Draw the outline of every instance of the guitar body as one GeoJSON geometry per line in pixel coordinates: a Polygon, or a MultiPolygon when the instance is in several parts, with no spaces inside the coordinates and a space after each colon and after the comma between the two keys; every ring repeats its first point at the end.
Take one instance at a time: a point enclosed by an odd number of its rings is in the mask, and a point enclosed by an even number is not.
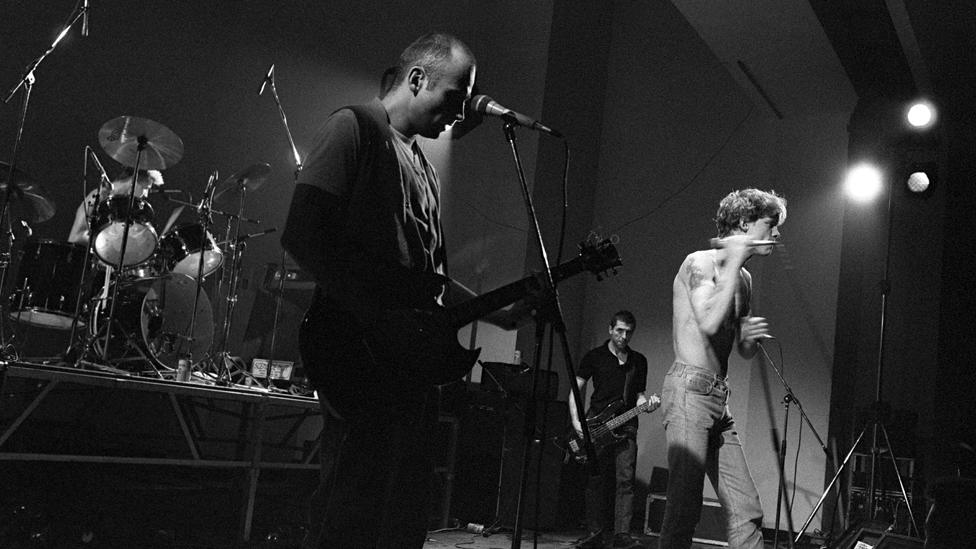
{"type": "MultiPolygon", "coordinates": [[[[628,410],[622,411],[625,406],[623,400],[617,400],[611,403],[594,415],[592,412],[587,414],[586,422],[595,454],[601,453],[604,449],[613,445],[626,437],[621,428],[629,421],[639,414],[652,412],[660,406],[660,399],[656,394],[650,396],[646,402],[628,410]]],[[[585,463],[587,458],[582,439],[571,426],[564,440],[563,445],[569,456],[579,463],[585,463]]]]}
{"type": "Polygon", "coordinates": [[[382,345],[371,346],[372,350],[382,362],[396,367],[401,375],[409,376],[411,380],[430,385],[446,384],[463,377],[474,365],[480,354],[480,349],[466,349],[459,344],[457,336],[458,328],[443,311],[439,308],[430,311],[411,309],[404,309],[387,311],[372,330],[375,340],[382,341],[382,345]]]}
{"type": "MultiPolygon", "coordinates": [[[[595,453],[599,454],[606,448],[615,444],[627,436],[618,433],[606,427],[607,422],[615,418],[625,405],[621,399],[609,404],[596,415],[588,414],[586,422],[595,453]]],[[[582,438],[577,435],[575,430],[570,426],[567,438],[567,449],[577,461],[582,462],[586,461],[582,438]]]]}

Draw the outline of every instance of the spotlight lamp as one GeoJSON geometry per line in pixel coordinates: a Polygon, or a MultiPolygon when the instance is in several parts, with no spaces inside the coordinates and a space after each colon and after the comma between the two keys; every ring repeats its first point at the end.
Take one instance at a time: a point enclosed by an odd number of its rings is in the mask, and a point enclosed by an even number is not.
{"type": "Polygon", "coordinates": [[[936,110],[934,106],[930,101],[920,100],[910,104],[905,112],[905,119],[911,127],[919,130],[926,129],[932,126],[936,119],[936,110]]]}
{"type": "Polygon", "coordinates": [[[925,195],[930,194],[937,181],[938,166],[936,162],[916,162],[909,165],[905,172],[905,183],[908,190],[912,193],[918,195],[925,195]]]}

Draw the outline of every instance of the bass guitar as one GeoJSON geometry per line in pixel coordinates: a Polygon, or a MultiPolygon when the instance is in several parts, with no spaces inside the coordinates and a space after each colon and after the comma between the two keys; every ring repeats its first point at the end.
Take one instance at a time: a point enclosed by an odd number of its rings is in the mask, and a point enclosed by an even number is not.
{"type": "MultiPolygon", "coordinates": [[[[600,453],[603,449],[616,443],[627,436],[614,431],[641,413],[649,413],[654,411],[660,406],[661,402],[657,394],[653,394],[642,404],[620,413],[620,409],[624,406],[623,400],[617,400],[609,404],[597,414],[586,419],[591,441],[594,448],[594,453],[600,453]]],[[[577,434],[574,428],[571,427],[562,444],[567,453],[567,458],[571,458],[579,463],[586,463],[587,457],[581,436],[577,434]]]]}

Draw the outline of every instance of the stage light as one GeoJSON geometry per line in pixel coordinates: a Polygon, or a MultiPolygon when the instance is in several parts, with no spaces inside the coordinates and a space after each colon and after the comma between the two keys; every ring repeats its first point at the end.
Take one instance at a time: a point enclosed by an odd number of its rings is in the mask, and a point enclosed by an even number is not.
{"type": "Polygon", "coordinates": [[[936,115],[934,106],[930,103],[926,101],[916,101],[910,105],[906,112],[906,121],[913,127],[919,129],[929,128],[934,123],[936,115]]]}
{"type": "Polygon", "coordinates": [[[910,191],[917,193],[921,193],[928,189],[930,182],[928,175],[922,171],[917,171],[910,174],[907,180],[907,185],[910,191]]]}
{"type": "Polygon", "coordinates": [[[937,182],[938,176],[938,164],[932,160],[925,162],[915,162],[910,164],[904,172],[906,175],[905,182],[908,190],[915,194],[928,194],[937,182]]]}
{"type": "Polygon", "coordinates": [[[863,163],[852,166],[849,170],[844,183],[845,189],[849,197],[857,202],[868,202],[874,199],[880,192],[882,188],[882,175],[880,170],[876,167],[867,163],[863,163]]]}

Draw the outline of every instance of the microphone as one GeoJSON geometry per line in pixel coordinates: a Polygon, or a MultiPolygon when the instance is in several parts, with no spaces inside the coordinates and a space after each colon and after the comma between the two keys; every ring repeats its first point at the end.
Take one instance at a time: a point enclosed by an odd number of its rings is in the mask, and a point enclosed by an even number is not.
{"type": "Polygon", "coordinates": [[[215,189],[218,176],[216,169],[210,176],[206,185],[203,196],[200,203],[197,207],[198,214],[204,210],[205,203],[209,207],[209,202],[212,202],[212,196],[215,189]]]}
{"type": "Polygon", "coordinates": [[[81,36],[85,37],[89,37],[89,12],[90,8],[89,4],[89,0],[84,0],[83,7],[81,36]]]}
{"type": "Polygon", "coordinates": [[[259,96],[263,94],[268,83],[273,83],[274,79],[274,72],[275,64],[271,64],[261,84],[259,91],[259,96]]]}
{"type": "Polygon", "coordinates": [[[93,162],[96,166],[100,172],[101,182],[106,185],[111,186],[111,181],[99,159],[92,148],[86,145],[86,150],[93,162]]]}
{"type": "Polygon", "coordinates": [[[277,231],[277,227],[272,227],[262,231],[243,235],[237,238],[237,242],[243,242],[252,238],[260,237],[277,231]]]}
{"type": "Polygon", "coordinates": [[[502,106],[487,95],[477,95],[472,98],[470,104],[472,109],[478,112],[489,115],[500,117],[511,123],[513,122],[518,125],[546,133],[555,137],[562,138],[562,134],[554,130],[527,116],[502,106]]]}
{"type": "MultiPolygon", "coordinates": [[[[778,240],[752,240],[745,245],[748,247],[758,247],[763,246],[782,245],[778,240]]],[[[716,249],[724,248],[725,244],[724,239],[718,238],[713,238],[709,240],[710,247],[716,249]]]]}

